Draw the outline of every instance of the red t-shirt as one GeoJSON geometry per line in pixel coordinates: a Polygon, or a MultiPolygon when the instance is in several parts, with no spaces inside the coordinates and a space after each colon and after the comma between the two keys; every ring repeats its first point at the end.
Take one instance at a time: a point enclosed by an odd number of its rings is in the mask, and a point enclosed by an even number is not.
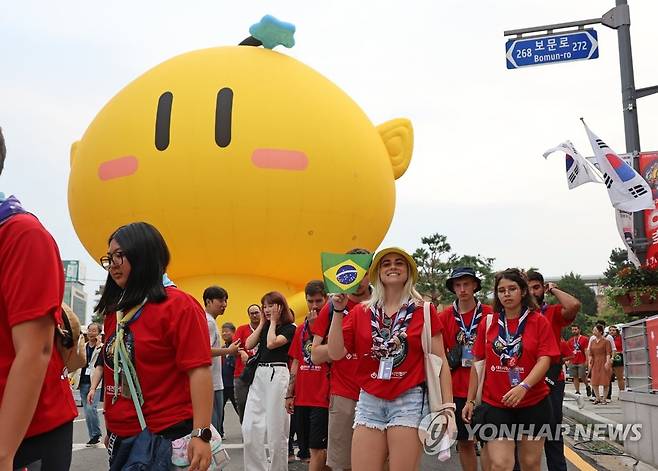
{"type": "MultiPolygon", "coordinates": [[[[566,321],[563,317],[562,312],[563,306],[560,304],[553,304],[551,305],[546,305],[546,307],[542,313],[549,322],[557,346],[559,347],[561,337],[561,330],[565,327],[571,324],[572,321],[566,321]]],[[[565,379],[564,372],[561,370],[557,381],[564,381],[565,379]]],[[[557,359],[553,359],[552,364],[556,364],[560,362],[558,357],[557,359]]]]}
{"type": "MultiPolygon", "coordinates": [[[[493,351],[493,344],[499,335],[498,314],[494,314],[490,327],[487,332],[486,322],[480,322],[476,341],[473,350],[474,356],[478,358],[485,358],[485,375],[483,391],[483,401],[493,406],[503,408],[507,407],[502,402],[502,398],[512,388],[509,376],[509,368],[501,365],[500,357],[493,351]]],[[[520,371],[521,382],[528,376],[540,356],[547,356],[559,358],[560,352],[553,336],[548,333],[549,329],[548,321],[536,311],[528,315],[524,332],[522,336],[522,352],[517,364],[520,371]]],[[[529,389],[517,407],[527,407],[538,403],[549,394],[549,388],[543,379],[529,389]]],[[[510,332],[516,332],[520,318],[507,320],[510,332]]]]}
{"type": "MultiPolygon", "coordinates": [[[[343,330],[346,351],[356,353],[358,357],[358,364],[357,377],[361,388],[370,394],[385,400],[394,400],[406,391],[425,382],[424,357],[421,341],[421,336],[424,323],[423,305],[419,306],[415,309],[406,331],[407,337],[403,340],[401,348],[393,354],[394,360],[392,375],[390,380],[377,379],[380,361],[371,356],[372,341],[371,324],[371,310],[362,304],[357,304],[350,312],[344,321],[343,330]]],[[[431,304],[430,311],[432,336],[442,333],[442,326],[435,307],[431,304]]]]}
{"type": "MultiPolygon", "coordinates": [[[[61,304],[64,287],[64,274],[58,248],[52,237],[34,216],[25,213],[13,216],[0,226],[0,401],[4,393],[9,372],[15,357],[12,336],[12,328],[21,323],[37,319],[43,316],[51,316],[53,323],[61,321],[61,304]]],[[[36,408],[25,437],[30,437],[48,432],[74,419],[78,415],[62,359],[54,345],[36,408]]]]}
{"type": "MultiPolygon", "coordinates": [[[[447,352],[457,345],[457,336],[460,331],[460,329],[453,313],[453,307],[451,306],[442,311],[439,315],[443,328],[443,342],[447,352]]],[[[453,397],[466,398],[468,394],[468,389],[470,378],[470,367],[459,367],[452,371],[451,370],[452,378],[453,397]]],[[[462,314],[463,321],[466,328],[470,328],[475,309],[462,314]]],[[[486,316],[493,312],[491,306],[487,305],[482,305],[482,315],[479,323],[486,322],[486,316]]]]}
{"type": "Polygon", "coordinates": [[[575,357],[570,361],[574,365],[580,365],[586,363],[586,359],[585,352],[588,346],[588,337],[581,335],[576,336],[572,336],[567,342],[571,351],[571,354],[575,357]]]}
{"type": "MultiPolygon", "coordinates": [[[[246,324],[238,327],[233,338],[234,342],[239,339],[241,341],[240,345],[240,349],[246,351],[249,357],[253,356],[256,353],[257,349],[245,350],[245,347],[247,339],[255,329],[252,329],[250,324],[246,324]]],[[[244,370],[245,366],[239,354],[235,356],[235,363],[234,378],[239,378],[244,370]]]]}
{"type": "MultiPolygon", "coordinates": [[[[342,359],[331,363],[330,368],[330,395],[336,395],[354,400],[358,400],[360,389],[359,385],[356,380],[356,376],[358,365],[358,358],[354,353],[349,353],[342,359]]],[[[311,330],[314,335],[326,337],[330,326],[329,313],[329,302],[324,305],[314,323],[311,330]]],[[[348,298],[347,309],[350,310],[359,303],[357,303],[348,298]]],[[[348,314],[344,316],[343,323],[352,314],[348,314]]]]}
{"type": "MultiPolygon", "coordinates": [[[[211,365],[208,327],[204,310],[192,296],[174,287],[167,287],[166,291],[167,297],[162,303],[147,303],[138,318],[128,325],[125,343],[131,354],[144,398],[142,409],[147,425],[151,431],[157,433],[177,423],[193,417],[188,371],[194,368],[211,365]]],[[[110,313],[105,317],[104,330],[108,339],[103,348],[105,396],[105,419],[109,430],[121,437],[133,436],[140,432],[140,426],[132,399],[123,397],[120,392],[116,404],[111,404],[114,392],[113,357],[108,355],[108,348],[114,344],[116,325],[116,313],[110,313]]]]}
{"type": "Polygon", "coordinates": [[[289,354],[290,357],[297,360],[299,364],[295,385],[295,399],[294,404],[297,406],[304,406],[329,408],[329,369],[327,364],[315,365],[305,360],[302,349],[305,349],[310,360],[311,347],[313,339],[313,335],[309,329],[305,329],[305,321],[297,327],[292,341],[290,345],[289,354]]]}

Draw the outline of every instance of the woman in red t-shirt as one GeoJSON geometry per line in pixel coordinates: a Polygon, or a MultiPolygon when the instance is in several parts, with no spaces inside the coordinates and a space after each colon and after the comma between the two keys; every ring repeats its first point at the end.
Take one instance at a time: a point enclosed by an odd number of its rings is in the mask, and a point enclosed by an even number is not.
{"type": "MultiPolygon", "coordinates": [[[[211,362],[206,319],[204,311],[195,299],[174,287],[163,287],[163,278],[170,256],[166,243],[156,228],[147,223],[139,222],[123,226],[111,235],[107,255],[100,259],[101,265],[109,271],[105,288],[95,311],[104,315],[104,330],[107,336],[97,368],[102,367],[105,393],[105,420],[108,431],[106,441],[111,463],[121,454],[121,448],[130,448],[133,441],[128,439],[139,434],[141,429],[126,374],[116,372],[117,320],[123,324],[123,342],[134,367],[143,398],[142,409],[146,425],[151,432],[173,441],[191,433],[195,436],[189,442],[188,455],[192,468],[207,469],[211,458],[209,439],[213,394],[210,366],[211,362]]],[[[95,373],[92,382],[92,392],[98,384],[100,377],[95,373]]]]}
{"type": "MultiPolygon", "coordinates": [[[[415,288],[418,276],[416,264],[411,256],[399,248],[389,248],[381,251],[375,256],[369,271],[370,280],[373,285],[372,295],[369,301],[354,306],[346,317],[334,315],[330,326],[328,346],[330,359],[338,361],[348,353],[358,357],[357,381],[361,388],[356,408],[351,458],[352,468],[356,471],[382,469],[387,457],[390,471],[404,471],[418,467],[422,445],[418,437],[418,428],[423,417],[428,414],[425,370],[421,336],[424,324],[424,302],[415,288]]],[[[453,411],[451,379],[442,338],[442,328],[435,307],[430,305],[432,352],[441,358],[446,366],[440,371],[441,389],[446,408],[453,411]]],[[[333,296],[334,311],[342,311],[347,306],[347,296],[342,294],[333,296]]]]}
{"type": "Polygon", "coordinates": [[[619,389],[621,391],[625,389],[624,372],[623,347],[621,334],[616,325],[610,325],[608,333],[613,337],[616,350],[613,354],[612,366],[613,372],[617,380],[619,389]]]}
{"type": "MultiPolygon", "coordinates": [[[[560,353],[547,320],[537,311],[538,307],[534,298],[530,293],[525,275],[519,269],[508,269],[496,275],[494,289],[495,296],[493,321],[480,323],[473,351],[475,361],[485,359],[484,373],[483,403],[478,409],[473,429],[480,439],[487,442],[485,448],[492,468],[513,470],[515,459],[515,438],[519,444],[519,461],[523,470],[540,470],[544,439],[543,435],[550,432],[552,412],[548,398],[549,388],[543,380],[551,362],[551,357],[559,357],[560,353]]],[[[465,423],[471,423],[478,384],[476,368],[472,366],[467,403],[462,413],[465,423]]]]}

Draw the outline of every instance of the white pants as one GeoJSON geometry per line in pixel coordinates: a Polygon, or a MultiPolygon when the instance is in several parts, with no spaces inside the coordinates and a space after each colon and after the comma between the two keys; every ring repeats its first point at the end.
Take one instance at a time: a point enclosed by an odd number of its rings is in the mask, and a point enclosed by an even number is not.
{"type": "Polygon", "coordinates": [[[244,446],[244,469],[251,471],[288,471],[288,440],[290,424],[288,415],[285,408],[285,395],[289,380],[289,372],[286,366],[258,366],[253,382],[250,387],[242,425],[242,431],[244,446]],[[269,449],[269,465],[266,455],[266,444],[269,449]]]}

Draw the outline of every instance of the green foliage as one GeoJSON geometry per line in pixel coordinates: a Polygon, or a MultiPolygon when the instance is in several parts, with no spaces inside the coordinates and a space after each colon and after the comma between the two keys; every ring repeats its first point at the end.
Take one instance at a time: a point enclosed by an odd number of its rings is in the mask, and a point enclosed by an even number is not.
{"type": "Polygon", "coordinates": [[[597,314],[598,309],[598,305],[594,291],[586,285],[579,274],[575,274],[571,272],[560,279],[557,284],[560,289],[572,295],[581,302],[581,312],[586,315],[593,316],[597,314]]]}
{"type": "Polygon", "coordinates": [[[614,284],[614,278],[621,269],[627,267],[631,267],[634,265],[628,261],[628,255],[627,250],[620,248],[616,248],[612,250],[608,263],[608,267],[604,274],[609,284],[614,284]]]}
{"type": "Polygon", "coordinates": [[[616,308],[620,307],[617,301],[617,297],[629,294],[633,294],[633,304],[638,307],[641,303],[641,296],[647,296],[652,302],[658,300],[658,270],[654,267],[643,266],[637,267],[631,264],[620,269],[612,279],[611,285],[606,291],[606,296],[610,305],[616,308]]]}
{"type": "Polygon", "coordinates": [[[452,249],[445,236],[437,233],[421,238],[422,246],[412,254],[419,268],[419,280],[417,284],[417,288],[421,294],[428,296],[434,304],[445,304],[453,302],[454,296],[445,286],[445,282],[454,268],[465,266],[474,268],[482,280],[482,290],[478,295],[485,296],[493,290],[494,273],[492,267],[495,258],[483,257],[479,254],[474,256],[470,255],[459,255],[451,253],[452,249]]]}

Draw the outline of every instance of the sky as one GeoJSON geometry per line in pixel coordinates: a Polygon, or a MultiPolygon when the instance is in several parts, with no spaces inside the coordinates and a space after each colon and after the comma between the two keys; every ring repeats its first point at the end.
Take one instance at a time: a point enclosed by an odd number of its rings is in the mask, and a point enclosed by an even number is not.
{"type": "MultiPolygon", "coordinates": [[[[5,5],[0,21],[0,122],[7,140],[8,156],[0,182],[0,192],[18,195],[26,208],[35,213],[56,238],[63,259],[80,259],[87,267],[86,286],[90,295],[106,275],[80,244],[71,223],[67,203],[70,147],[83,133],[104,104],[135,77],[170,57],[195,49],[236,44],[248,35],[248,28],[266,13],[297,25],[295,48],[278,50],[297,58],[332,80],[355,100],[375,124],[400,116],[412,120],[415,138],[413,158],[407,173],[396,182],[397,200],[395,216],[382,246],[397,245],[412,251],[420,245],[420,238],[437,232],[446,235],[455,253],[495,257],[495,268],[538,266],[546,275],[558,276],[572,271],[587,275],[603,273],[611,250],[622,245],[616,229],[613,210],[603,186],[590,184],[568,191],[562,157],[541,158],[544,151],[569,138],[584,156],[592,154],[580,117],[617,152],[625,151],[616,31],[598,25],[600,59],[511,70],[505,69],[505,30],[598,17],[614,6],[614,1],[591,0],[421,1],[350,1],[312,2],[292,0],[242,2],[194,1],[41,2],[26,0],[5,5]]],[[[636,87],[658,85],[658,64],[655,60],[657,2],[630,0],[636,87]]],[[[658,95],[638,100],[642,151],[658,150],[658,95]]]]}

